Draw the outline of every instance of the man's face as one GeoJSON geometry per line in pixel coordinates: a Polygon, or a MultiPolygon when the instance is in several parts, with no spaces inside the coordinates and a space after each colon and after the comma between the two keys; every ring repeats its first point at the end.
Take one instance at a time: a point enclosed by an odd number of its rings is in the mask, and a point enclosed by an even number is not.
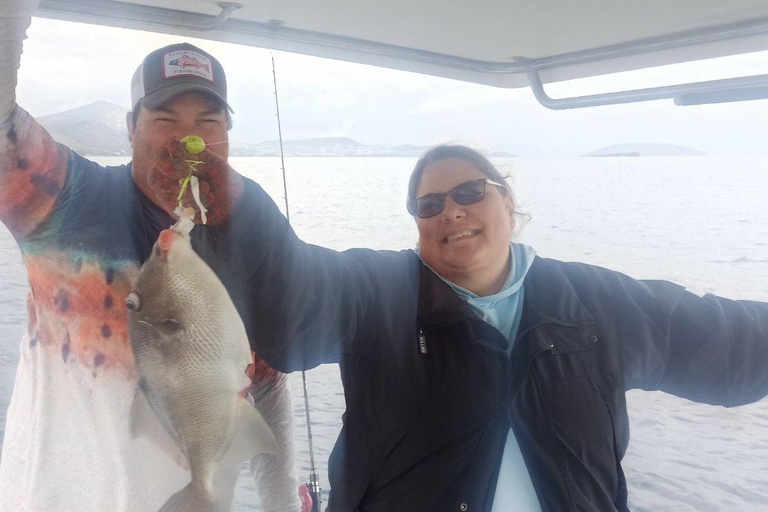
{"type": "Polygon", "coordinates": [[[178,184],[163,182],[161,173],[157,168],[160,156],[164,154],[166,146],[173,140],[179,140],[188,135],[196,135],[203,138],[209,151],[226,160],[228,156],[228,131],[225,107],[210,99],[197,93],[187,93],[178,96],[156,110],[140,109],[134,125],[129,119],[128,127],[133,154],[132,175],[139,189],[153,202],[167,211],[172,212],[179,192],[178,184]]]}

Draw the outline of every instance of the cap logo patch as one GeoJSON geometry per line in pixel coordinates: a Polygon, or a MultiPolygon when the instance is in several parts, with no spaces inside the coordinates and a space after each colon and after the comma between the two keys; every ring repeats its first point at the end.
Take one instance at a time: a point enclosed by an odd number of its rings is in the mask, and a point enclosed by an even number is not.
{"type": "Polygon", "coordinates": [[[190,50],[177,50],[164,55],[164,77],[168,78],[193,75],[209,80],[213,83],[214,79],[211,60],[200,53],[190,50]]]}

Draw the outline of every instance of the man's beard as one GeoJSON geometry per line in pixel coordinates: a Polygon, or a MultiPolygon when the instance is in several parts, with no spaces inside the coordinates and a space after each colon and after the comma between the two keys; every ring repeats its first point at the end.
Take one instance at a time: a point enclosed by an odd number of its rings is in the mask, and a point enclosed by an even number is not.
{"type": "Polygon", "coordinates": [[[136,145],[142,149],[138,151],[134,150],[132,162],[132,176],[136,184],[141,191],[150,201],[170,214],[172,214],[175,208],[174,199],[174,193],[170,191],[168,194],[158,194],[156,187],[158,178],[162,175],[156,164],[157,160],[157,156],[152,154],[146,145],[140,144],[136,145]]]}

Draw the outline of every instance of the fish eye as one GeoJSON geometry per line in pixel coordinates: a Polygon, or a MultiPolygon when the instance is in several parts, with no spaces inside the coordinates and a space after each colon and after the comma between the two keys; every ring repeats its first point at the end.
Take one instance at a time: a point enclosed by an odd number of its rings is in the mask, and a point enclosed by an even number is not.
{"type": "Polygon", "coordinates": [[[139,295],[133,292],[128,295],[125,302],[127,309],[132,312],[136,312],[140,310],[141,304],[139,295]]]}

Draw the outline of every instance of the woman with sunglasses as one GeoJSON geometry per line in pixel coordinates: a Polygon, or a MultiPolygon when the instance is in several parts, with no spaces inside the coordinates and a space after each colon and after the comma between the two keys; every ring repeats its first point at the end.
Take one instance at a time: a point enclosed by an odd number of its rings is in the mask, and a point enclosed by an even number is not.
{"type": "Polygon", "coordinates": [[[410,181],[408,207],[419,227],[418,251],[391,252],[354,249],[340,253],[300,242],[265,192],[249,181],[229,230],[240,244],[214,243],[215,248],[243,251],[218,257],[211,265],[224,277],[232,266],[248,267],[250,278],[239,285],[260,309],[240,312],[260,335],[255,348],[272,367],[285,372],[312,368],[323,363],[339,363],[346,401],[345,423],[330,459],[330,511],[477,512],[522,511],[626,511],[628,492],[621,464],[630,437],[624,391],[635,388],[664,391],[693,400],[728,406],[750,403],[768,395],[768,304],[697,296],[670,282],[636,280],[603,268],[536,257],[532,249],[511,241],[516,211],[511,190],[487,158],[464,146],[439,146],[426,153],[417,164],[410,181]]]}

